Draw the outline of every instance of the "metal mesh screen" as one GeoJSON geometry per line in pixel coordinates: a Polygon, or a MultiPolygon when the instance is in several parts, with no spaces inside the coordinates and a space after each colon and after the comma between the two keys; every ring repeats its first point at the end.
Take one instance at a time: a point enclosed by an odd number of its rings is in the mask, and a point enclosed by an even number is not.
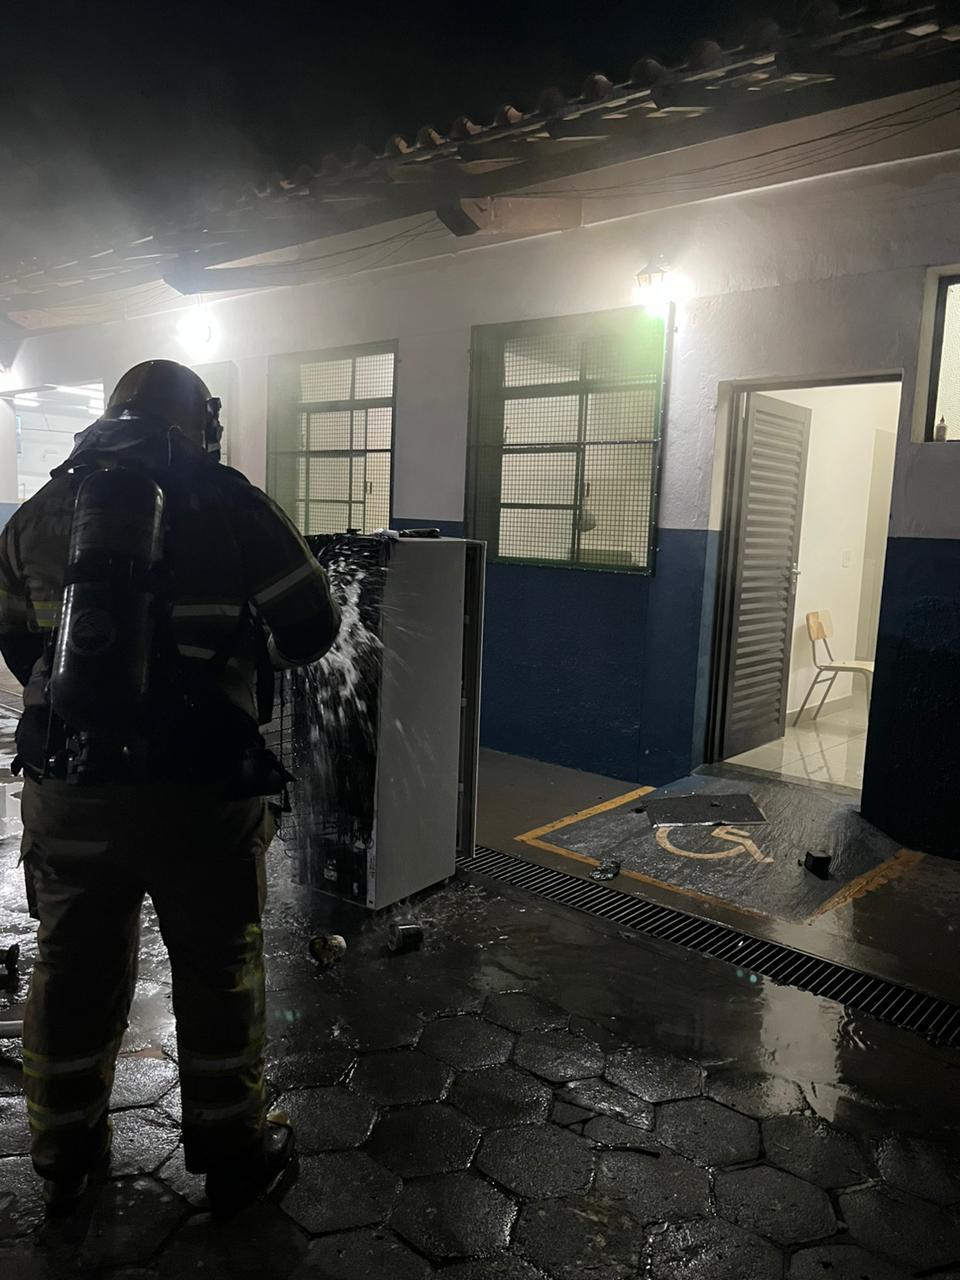
{"type": "Polygon", "coordinates": [[[475,329],[468,509],[471,536],[486,539],[492,559],[646,572],[651,571],[664,365],[666,324],[663,319],[634,310],[571,319],[475,329]]]}
{"type": "Polygon", "coordinates": [[[935,350],[935,392],[931,434],[934,439],[960,440],[960,279],[941,282],[941,295],[938,301],[938,331],[939,341],[935,350]]]}
{"type": "Polygon", "coordinates": [[[374,346],[314,355],[278,357],[271,362],[269,490],[307,535],[341,532],[351,528],[366,534],[390,524],[394,406],[395,349],[374,346]]]}

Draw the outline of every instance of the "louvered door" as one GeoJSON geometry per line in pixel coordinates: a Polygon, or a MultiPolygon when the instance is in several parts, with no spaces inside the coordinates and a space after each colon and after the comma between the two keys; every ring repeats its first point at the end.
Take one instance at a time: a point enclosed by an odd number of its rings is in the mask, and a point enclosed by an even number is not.
{"type": "Polygon", "coordinates": [[[753,392],[747,398],[742,442],[741,495],[735,530],[736,551],[723,733],[723,758],[731,757],[784,736],[786,707],[810,418],[810,410],[753,392]]]}

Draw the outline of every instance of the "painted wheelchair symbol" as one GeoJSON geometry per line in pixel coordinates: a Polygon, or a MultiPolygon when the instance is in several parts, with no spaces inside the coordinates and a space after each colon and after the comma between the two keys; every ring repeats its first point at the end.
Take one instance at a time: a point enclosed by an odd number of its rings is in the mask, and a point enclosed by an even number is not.
{"type": "Polygon", "coordinates": [[[701,860],[715,860],[732,858],[742,853],[754,859],[757,863],[764,864],[773,863],[773,858],[762,853],[748,833],[731,826],[720,825],[712,829],[710,833],[713,838],[726,842],[729,847],[711,851],[693,851],[680,848],[671,841],[669,833],[674,830],[674,826],[663,826],[656,829],[656,841],[664,849],[674,855],[686,858],[701,860]]]}

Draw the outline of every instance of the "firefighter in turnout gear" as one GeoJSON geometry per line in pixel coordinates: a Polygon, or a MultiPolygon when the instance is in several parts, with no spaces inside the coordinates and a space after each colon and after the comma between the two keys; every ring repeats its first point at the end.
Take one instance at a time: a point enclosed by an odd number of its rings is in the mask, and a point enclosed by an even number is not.
{"type": "Polygon", "coordinates": [[[265,887],[264,854],[274,831],[267,797],[279,793],[287,777],[258,732],[270,714],[272,667],[307,664],[323,655],[336,638],[340,620],[323,571],[284,512],[239,473],[219,464],[219,404],[192,370],[159,359],[138,365],[121,378],[101,419],[79,434],[72,454],[40,492],[20,507],[0,534],[0,652],[25,689],[16,747],[23,772],[23,858],[31,913],[39,920],[38,953],[24,1019],[24,1070],[34,1163],[51,1210],[66,1210],[82,1196],[89,1174],[110,1160],[108,1108],[116,1061],[136,979],[140,910],[145,893],[151,896],[171,964],[187,1168],[205,1174],[212,1207],[228,1209],[245,1202],[277,1177],[292,1151],[292,1132],[265,1117],[263,1069],[265,1005],[261,923],[265,887]]]}

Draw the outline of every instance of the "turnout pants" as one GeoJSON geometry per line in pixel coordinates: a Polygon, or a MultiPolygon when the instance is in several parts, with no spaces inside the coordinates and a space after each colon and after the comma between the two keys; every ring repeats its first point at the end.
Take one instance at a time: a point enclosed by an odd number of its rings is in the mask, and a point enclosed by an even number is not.
{"type": "Polygon", "coordinates": [[[45,1178],[65,1178],[88,1170],[110,1143],[107,1115],[117,1055],[136,983],[140,910],[145,892],[151,896],[170,958],[182,1101],[184,1153],[188,1170],[202,1173],[258,1146],[265,1116],[263,1070],[265,1006],[261,919],[265,890],[264,853],[272,835],[272,823],[263,800],[222,801],[210,787],[169,784],[84,787],[54,781],[24,782],[24,863],[31,911],[39,921],[38,953],[24,1019],[24,1069],[34,1168],[45,1178]]]}

